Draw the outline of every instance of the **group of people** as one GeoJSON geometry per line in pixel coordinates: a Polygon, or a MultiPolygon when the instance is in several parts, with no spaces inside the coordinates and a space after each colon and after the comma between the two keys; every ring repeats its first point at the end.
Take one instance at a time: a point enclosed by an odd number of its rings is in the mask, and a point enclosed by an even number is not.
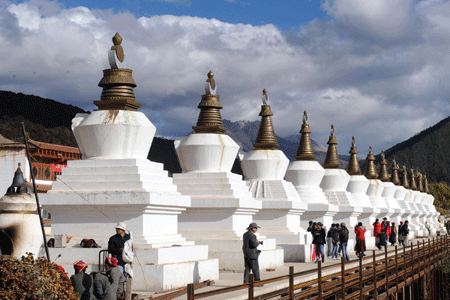
{"type": "Polygon", "coordinates": [[[393,247],[397,242],[397,238],[398,236],[398,241],[400,245],[405,246],[409,246],[409,222],[407,219],[405,222],[401,221],[397,229],[395,222],[390,223],[385,216],[380,224],[379,219],[377,219],[373,224],[374,231],[373,233],[376,240],[376,245],[379,250],[383,247],[387,247],[389,242],[393,247]]]}
{"type": "Polygon", "coordinates": [[[124,250],[127,246],[126,244],[130,239],[130,235],[126,233],[126,225],[121,222],[116,225],[116,234],[109,239],[108,246],[108,251],[111,256],[105,258],[105,271],[96,273],[93,272],[89,274],[85,273],[88,266],[84,261],[76,261],[73,265],[75,274],[70,277],[75,290],[81,300],[94,300],[99,299],[110,300],[125,299],[127,286],[127,278],[130,285],[130,270],[126,267],[127,263],[123,259],[124,250]]]}

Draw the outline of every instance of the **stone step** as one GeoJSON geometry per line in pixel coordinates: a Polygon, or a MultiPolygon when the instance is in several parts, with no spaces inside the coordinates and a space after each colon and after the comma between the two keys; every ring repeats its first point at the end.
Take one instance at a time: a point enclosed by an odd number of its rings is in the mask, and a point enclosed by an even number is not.
{"type": "Polygon", "coordinates": [[[53,190],[60,192],[65,192],[74,190],[77,191],[101,191],[105,190],[122,191],[141,190],[157,191],[161,192],[162,191],[168,192],[177,193],[177,186],[169,183],[155,182],[129,182],[131,181],[116,182],[64,182],[67,184],[57,181],[53,185],[53,190]]]}
{"type": "Polygon", "coordinates": [[[121,166],[99,167],[94,167],[80,167],[76,168],[68,167],[63,169],[62,174],[63,176],[68,175],[74,175],[83,176],[87,174],[95,175],[96,174],[115,174],[119,175],[130,174],[150,174],[148,175],[155,174],[153,175],[168,177],[168,172],[160,168],[149,167],[143,166],[121,166]]]}
{"type": "Polygon", "coordinates": [[[156,182],[168,184],[173,184],[171,177],[161,176],[157,176],[150,174],[123,174],[119,175],[117,174],[102,174],[100,175],[85,175],[81,176],[77,175],[60,175],[58,178],[67,183],[72,182],[106,182],[104,181],[111,182],[156,182]]]}

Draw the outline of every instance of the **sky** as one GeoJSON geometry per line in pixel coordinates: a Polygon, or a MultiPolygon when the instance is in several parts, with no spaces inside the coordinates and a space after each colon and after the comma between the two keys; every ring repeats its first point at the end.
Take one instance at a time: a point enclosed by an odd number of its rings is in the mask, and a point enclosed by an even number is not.
{"type": "Polygon", "coordinates": [[[277,136],[287,136],[299,133],[303,111],[308,111],[312,139],[326,146],[331,124],[335,127],[339,153],[346,154],[351,147],[351,137],[355,136],[360,158],[366,157],[370,144],[377,154],[450,116],[450,2],[442,0],[277,0],[170,0],[166,1],[136,0],[101,1],[76,0],[58,1],[39,0],[19,1],[0,0],[0,54],[3,58],[0,68],[0,89],[31,94],[78,106],[91,111],[96,108],[92,102],[100,99],[101,89],[97,85],[102,77],[102,70],[108,68],[107,53],[112,45],[111,38],[118,31],[123,39],[122,45],[127,57],[127,67],[133,71],[137,101],[143,104],[141,109],[157,128],[157,135],[167,137],[183,136],[191,132],[199,113],[198,107],[209,70],[214,72],[222,106],[222,117],[231,121],[259,119],[262,89],[266,88],[274,115],[273,121],[277,136]]]}

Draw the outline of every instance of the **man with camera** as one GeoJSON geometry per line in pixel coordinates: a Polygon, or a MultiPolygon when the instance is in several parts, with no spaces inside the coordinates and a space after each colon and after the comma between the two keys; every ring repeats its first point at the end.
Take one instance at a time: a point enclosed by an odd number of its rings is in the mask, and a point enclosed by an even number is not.
{"type": "Polygon", "coordinates": [[[260,227],[254,222],[252,222],[247,229],[247,231],[243,236],[243,249],[245,265],[244,278],[244,283],[249,283],[249,276],[250,270],[253,272],[255,281],[260,281],[260,276],[258,258],[261,251],[256,248],[264,243],[258,240],[255,234],[260,227]]]}

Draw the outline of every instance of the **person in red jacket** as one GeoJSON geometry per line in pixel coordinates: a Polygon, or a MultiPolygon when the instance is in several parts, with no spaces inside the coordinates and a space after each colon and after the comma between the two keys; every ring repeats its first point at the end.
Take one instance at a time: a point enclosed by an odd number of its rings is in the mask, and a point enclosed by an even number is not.
{"type": "Polygon", "coordinates": [[[374,231],[373,229],[373,234],[375,238],[376,242],[376,246],[378,247],[380,240],[379,236],[378,236],[381,231],[381,222],[380,224],[379,219],[375,219],[377,220],[373,223],[374,231]]]}
{"type": "Polygon", "coordinates": [[[363,226],[361,222],[360,221],[356,227],[355,225],[356,242],[355,249],[356,255],[362,254],[361,255],[365,256],[364,251],[366,251],[365,234],[366,230],[364,226],[363,226]]]}

